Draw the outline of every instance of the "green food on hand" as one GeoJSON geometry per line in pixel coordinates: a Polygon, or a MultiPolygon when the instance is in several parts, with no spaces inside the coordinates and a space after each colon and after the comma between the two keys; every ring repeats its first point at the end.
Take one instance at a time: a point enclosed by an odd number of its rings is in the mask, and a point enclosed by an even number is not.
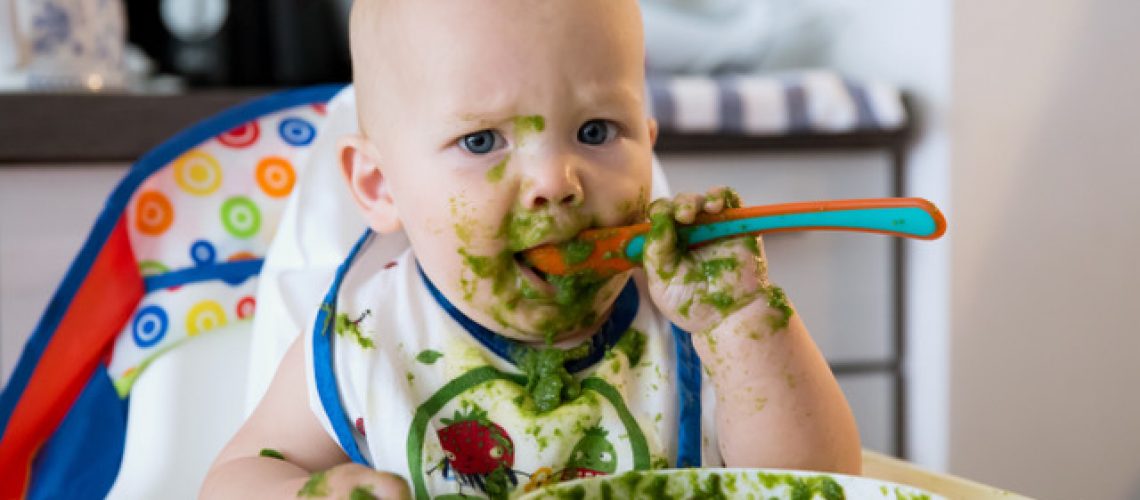
{"type": "Polygon", "coordinates": [[[274,449],[268,448],[262,448],[259,452],[260,457],[272,458],[280,460],[285,460],[284,455],[279,451],[274,449]]]}
{"type": "Polygon", "coordinates": [[[769,325],[774,331],[786,328],[794,311],[788,301],[785,293],[779,286],[772,285],[764,289],[765,294],[767,295],[769,307],[779,312],[779,316],[769,316],[769,325]]]}
{"type": "Polygon", "coordinates": [[[350,492],[348,500],[377,500],[378,498],[372,491],[372,485],[360,485],[353,488],[350,492]]]}
{"type": "Polygon", "coordinates": [[[298,498],[322,498],[327,497],[330,493],[328,482],[327,471],[318,471],[313,473],[310,477],[297,493],[298,498]]]}

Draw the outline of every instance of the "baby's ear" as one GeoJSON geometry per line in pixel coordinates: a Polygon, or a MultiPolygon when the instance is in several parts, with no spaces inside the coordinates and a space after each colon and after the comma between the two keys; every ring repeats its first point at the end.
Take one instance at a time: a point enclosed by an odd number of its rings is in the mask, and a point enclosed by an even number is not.
{"type": "Polygon", "coordinates": [[[647,122],[650,141],[651,146],[655,146],[658,135],[658,124],[654,118],[647,118],[647,122]]]}
{"type": "Polygon", "coordinates": [[[396,206],[390,190],[390,183],[385,177],[380,166],[378,152],[371,142],[361,135],[353,134],[341,138],[338,142],[340,167],[355,201],[362,211],[372,229],[381,233],[389,233],[399,230],[401,226],[396,206]]]}

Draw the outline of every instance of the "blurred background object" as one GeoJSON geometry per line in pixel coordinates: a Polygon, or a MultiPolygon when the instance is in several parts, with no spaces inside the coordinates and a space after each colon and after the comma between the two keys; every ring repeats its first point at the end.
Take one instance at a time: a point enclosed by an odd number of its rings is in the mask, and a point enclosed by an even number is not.
{"type": "Polygon", "coordinates": [[[350,0],[339,0],[128,0],[129,40],[156,61],[159,72],[181,75],[191,87],[224,86],[249,86],[272,87],[348,81],[351,76],[346,38],[346,21],[350,0]]]}
{"type": "Polygon", "coordinates": [[[833,2],[818,0],[642,0],[649,69],[656,72],[675,74],[706,74],[766,71],[804,67],[821,62],[823,53],[834,40],[836,27],[844,17],[845,9],[833,2]]]}
{"type": "Polygon", "coordinates": [[[30,90],[84,90],[94,92],[124,88],[126,79],[124,70],[125,30],[123,6],[120,0],[9,0],[0,19],[4,32],[0,37],[0,88],[24,88],[30,90]]]}

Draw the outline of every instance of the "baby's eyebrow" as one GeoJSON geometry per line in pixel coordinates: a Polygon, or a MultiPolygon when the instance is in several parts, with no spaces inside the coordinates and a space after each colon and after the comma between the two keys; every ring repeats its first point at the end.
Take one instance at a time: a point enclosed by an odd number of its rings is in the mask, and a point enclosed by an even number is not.
{"type": "Polygon", "coordinates": [[[477,112],[467,111],[455,114],[450,121],[456,125],[463,128],[469,128],[473,126],[481,128],[491,127],[504,121],[505,117],[501,113],[485,112],[477,112]]]}
{"type": "Polygon", "coordinates": [[[576,90],[577,97],[580,102],[596,105],[632,104],[640,102],[638,91],[622,85],[589,85],[581,86],[576,90]]]}

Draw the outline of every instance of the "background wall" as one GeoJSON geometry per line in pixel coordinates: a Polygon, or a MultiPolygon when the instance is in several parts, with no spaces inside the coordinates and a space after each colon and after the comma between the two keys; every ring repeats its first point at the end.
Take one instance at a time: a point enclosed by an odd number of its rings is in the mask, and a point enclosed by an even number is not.
{"type": "Polygon", "coordinates": [[[952,239],[950,470],[1043,498],[1140,498],[1140,365],[1135,361],[1140,350],[1140,263],[1140,134],[1138,130],[1140,77],[1140,3],[1124,0],[1055,0],[1048,2],[1023,0],[1002,2],[955,2],[953,31],[952,202],[952,239]]]}

